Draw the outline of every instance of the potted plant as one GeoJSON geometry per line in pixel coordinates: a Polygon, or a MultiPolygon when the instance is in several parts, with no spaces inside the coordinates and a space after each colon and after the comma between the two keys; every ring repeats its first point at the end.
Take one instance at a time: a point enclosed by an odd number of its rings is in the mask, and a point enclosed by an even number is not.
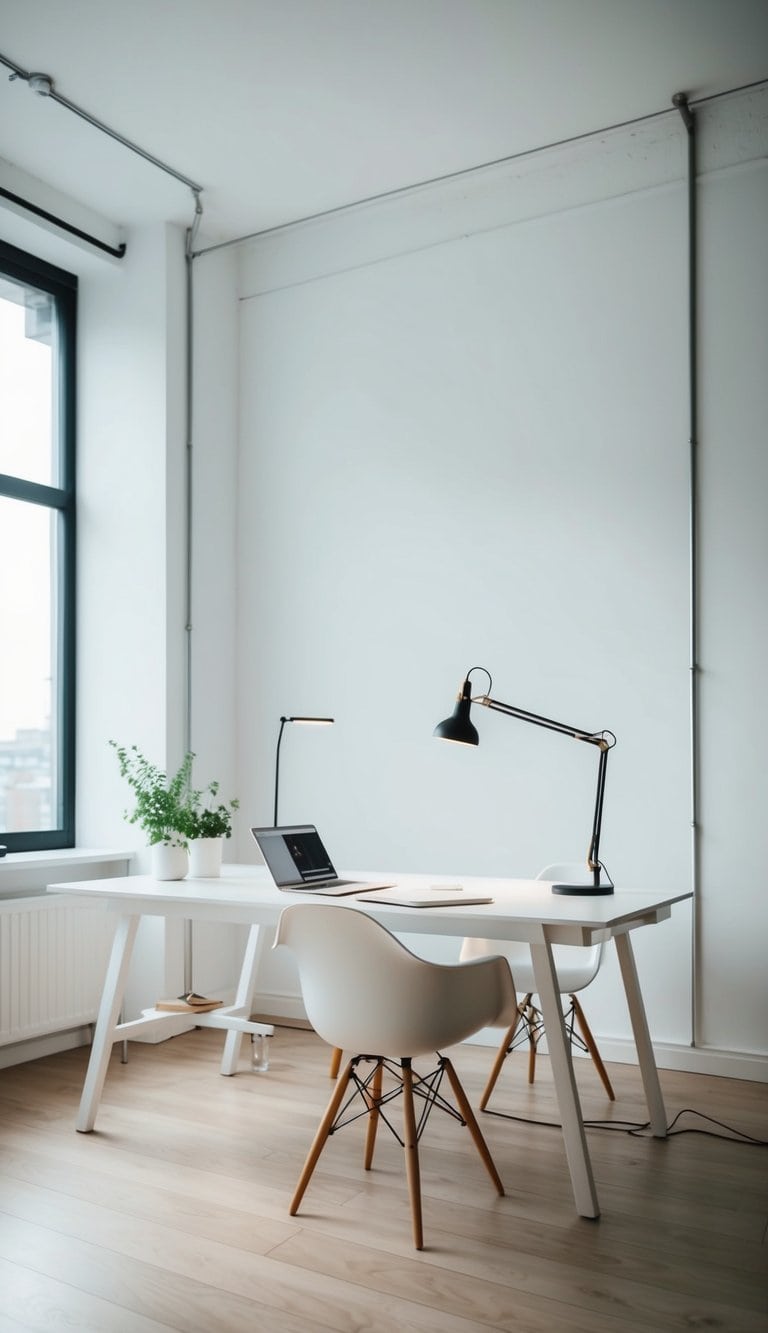
{"type": "Polygon", "coordinates": [[[239,801],[235,798],[226,803],[217,800],[220,788],[219,781],[213,780],[202,790],[189,790],[180,822],[183,831],[189,841],[190,873],[197,877],[214,877],[220,875],[223,839],[232,836],[232,815],[239,807],[239,801]]]}
{"type": "Polygon", "coordinates": [[[134,809],[124,813],[128,822],[137,824],[143,829],[152,852],[154,877],[160,879],[183,879],[188,869],[187,836],[185,832],[185,812],[190,783],[193,755],[188,753],[177,773],[171,777],[144,756],[137,746],[124,747],[111,740],[110,745],[115,749],[121,776],[125,778],[134,793],[134,809]]]}

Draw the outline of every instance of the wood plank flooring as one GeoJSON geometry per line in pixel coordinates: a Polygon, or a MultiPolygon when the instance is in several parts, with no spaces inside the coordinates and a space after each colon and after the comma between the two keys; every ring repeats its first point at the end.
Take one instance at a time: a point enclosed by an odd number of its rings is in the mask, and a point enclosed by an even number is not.
{"type": "MultiPolygon", "coordinates": [[[[603,1216],[594,1222],[576,1216],[559,1130],[486,1114],[478,1117],[508,1193],[498,1199],[466,1130],[444,1114],[433,1114],[420,1146],[426,1250],[412,1249],[408,1195],[400,1145],[381,1127],[373,1171],[363,1171],[363,1120],[331,1137],[295,1219],[286,1210],[329,1091],[329,1049],[309,1030],[277,1028],[268,1073],[251,1073],[243,1053],[242,1072],[230,1079],[217,1074],[223,1035],[203,1029],[155,1046],[131,1044],[129,1063],[121,1066],[116,1046],[94,1134],[80,1135],[73,1130],[88,1051],[66,1052],[0,1071],[0,1331],[74,1330],[78,1333],[329,1333],[462,1333],[490,1329],[513,1333],[682,1333],[689,1330],[767,1333],[768,1151],[763,1147],[690,1133],[659,1141],[617,1127],[646,1120],[638,1069],[610,1064],[617,1101],[610,1105],[588,1060],[575,1060],[586,1120],[611,1119],[615,1128],[587,1130],[603,1216]]],[[[669,1118],[690,1107],[758,1139],[768,1140],[768,1092],[763,1084],[660,1071],[669,1118]]],[[[526,1056],[514,1054],[506,1063],[490,1108],[543,1122],[557,1119],[548,1059],[539,1057],[534,1088],[526,1084],[526,1056]]],[[[477,1105],[493,1054],[489,1048],[463,1045],[450,1052],[473,1105],[477,1105]]],[[[717,1129],[686,1113],[678,1125],[717,1129]]]]}

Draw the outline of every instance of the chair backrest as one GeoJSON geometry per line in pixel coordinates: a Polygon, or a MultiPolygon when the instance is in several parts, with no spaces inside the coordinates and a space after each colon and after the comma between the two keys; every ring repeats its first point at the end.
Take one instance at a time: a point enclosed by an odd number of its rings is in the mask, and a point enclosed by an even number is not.
{"type": "MultiPolygon", "coordinates": [[[[535,982],[528,944],[521,942],[467,938],[463,941],[460,957],[462,961],[484,957],[492,953],[501,953],[506,959],[511,970],[517,991],[524,994],[535,991],[535,982]]],[[[566,945],[554,945],[553,953],[561,993],[572,993],[582,989],[594,979],[601,965],[604,945],[602,943],[588,948],[566,945]]],[[[541,880],[591,884],[591,874],[585,862],[575,863],[553,863],[544,867],[535,878],[541,880]]]]}
{"type": "Polygon", "coordinates": [[[556,882],[561,881],[568,883],[589,885],[593,882],[592,873],[589,869],[586,861],[574,863],[553,863],[546,866],[536,875],[536,879],[556,882]]]}
{"type": "Polygon", "coordinates": [[[290,905],[281,914],[273,947],[287,945],[296,957],[307,1017],[318,1034],[332,1046],[350,1052],[401,1058],[432,1052],[459,1042],[486,1026],[492,1026],[500,1013],[514,1007],[515,995],[508,966],[503,958],[494,955],[470,964],[441,965],[417,957],[377,921],[350,905],[314,903],[290,905]]]}

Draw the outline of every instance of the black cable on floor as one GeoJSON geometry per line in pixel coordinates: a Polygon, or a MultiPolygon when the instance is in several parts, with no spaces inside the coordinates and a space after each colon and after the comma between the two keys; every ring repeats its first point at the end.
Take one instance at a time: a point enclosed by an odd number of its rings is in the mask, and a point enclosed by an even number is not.
{"type": "MultiPolygon", "coordinates": [[[[749,1146],[768,1147],[768,1140],[756,1138],[691,1108],[683,1108],[675,1116],[666,1130],[666,1136],[671,1137],[688,1133],[699,1134],[749,1146]],[[693,1127],[675,1129],[678,1120],[685,1114],[694,1115],[729,1132],[720,1134],[710,1130],[693,1127]]],[[[633,1136],[644,1136],[643,1132],[650,1129],[650,1121],[639,1123],[614,1120],[583,1120],[584,1128],[597,1129],[617,1130],[633,1136]]],[[[523,1117],[486,1108],[484,1114],[506,1119],[519,1123],[551,1128],[562,1129],[562,1125],[558,1122],[545,1121],[523,1117]]]]}

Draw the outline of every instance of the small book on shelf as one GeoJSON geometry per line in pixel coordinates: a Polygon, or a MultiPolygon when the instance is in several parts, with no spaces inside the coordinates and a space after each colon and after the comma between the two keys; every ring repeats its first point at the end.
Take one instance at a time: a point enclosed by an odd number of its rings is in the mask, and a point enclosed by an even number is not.
{"type": "Polygon", "coordinates": [[[199,1013],[208,1012],[222,1006],[224,1002],[219,999],[211,999],[191,993],[190,994],[170,999],[161,1000],[156,1003],[155,1008],[163,1011],[183,1013],[199,1013]]]}

